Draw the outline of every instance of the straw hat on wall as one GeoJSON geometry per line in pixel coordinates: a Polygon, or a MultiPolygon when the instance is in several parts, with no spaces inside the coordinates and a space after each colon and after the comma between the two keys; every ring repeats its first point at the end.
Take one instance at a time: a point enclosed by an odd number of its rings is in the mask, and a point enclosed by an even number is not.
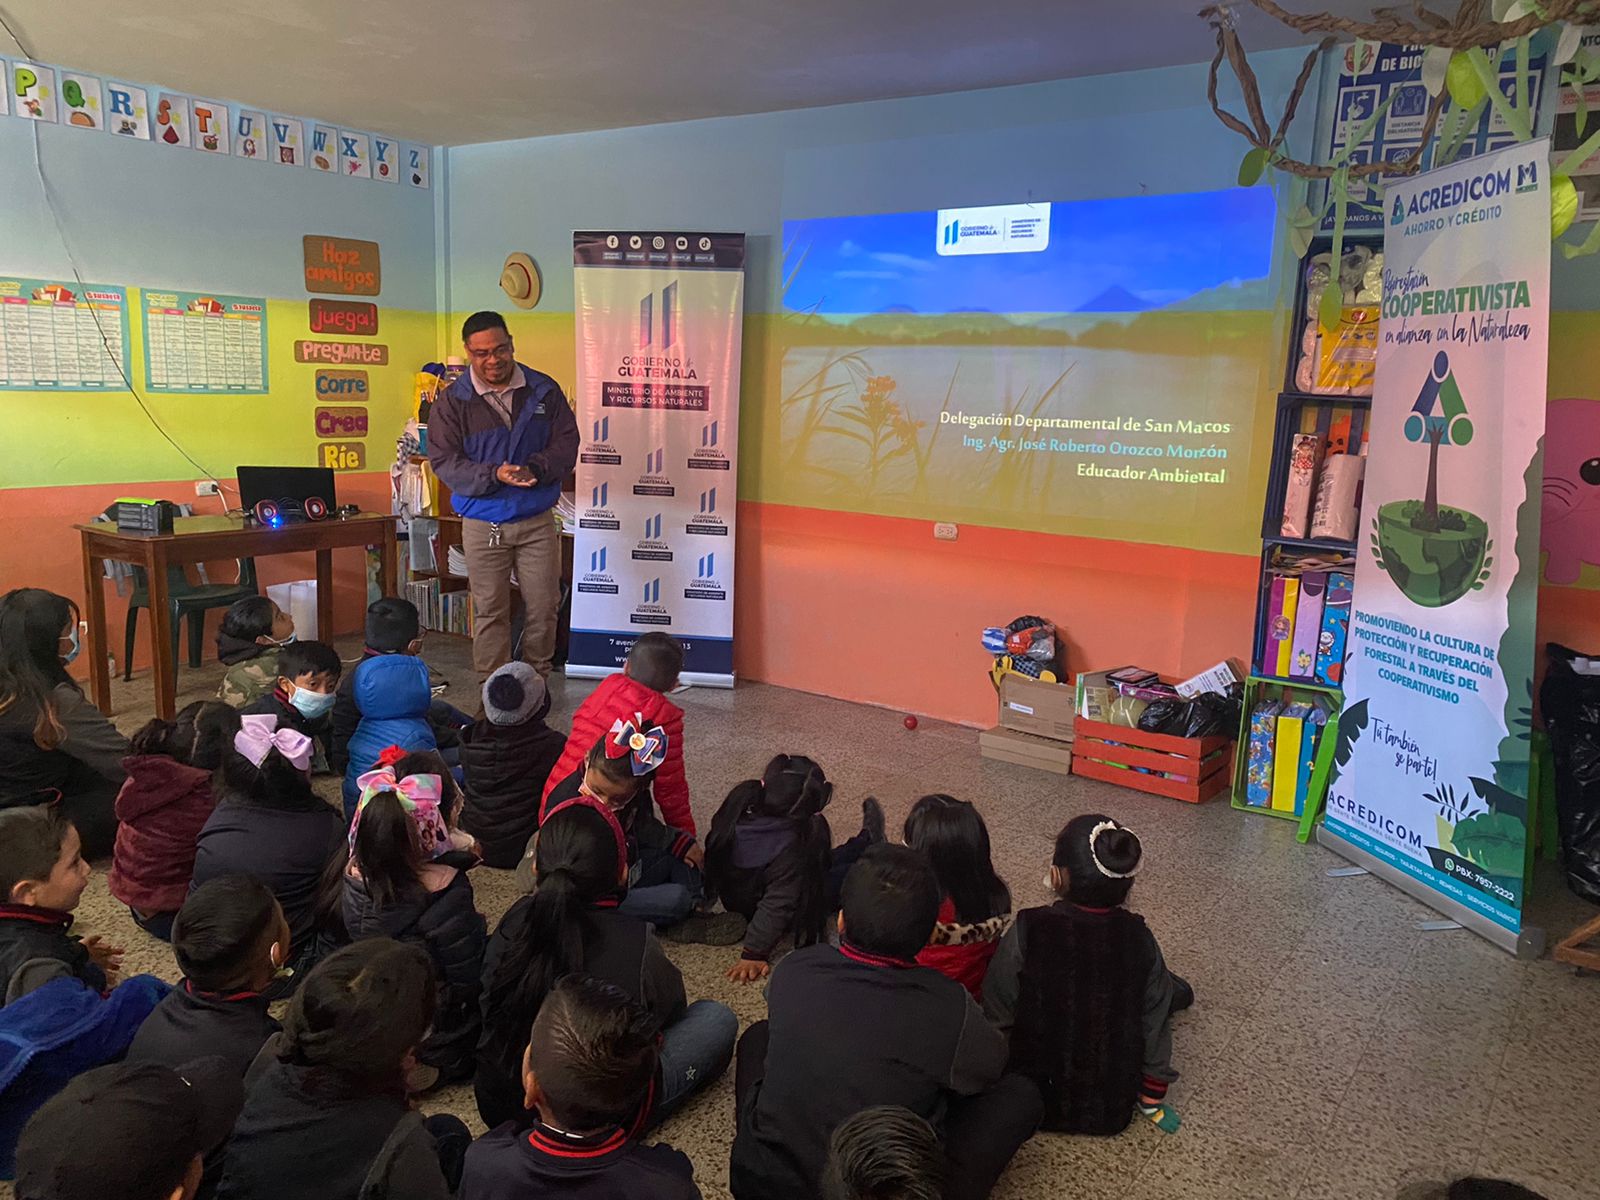
{"type": "Polygon", "coordinates": [[[519,308],[532,309],[538,304],[542,293],[542,280],[537,266],[527,253],[515,252],[508,256],[503,267],[499,282],[502,289],[513,303],[519,308]]]}

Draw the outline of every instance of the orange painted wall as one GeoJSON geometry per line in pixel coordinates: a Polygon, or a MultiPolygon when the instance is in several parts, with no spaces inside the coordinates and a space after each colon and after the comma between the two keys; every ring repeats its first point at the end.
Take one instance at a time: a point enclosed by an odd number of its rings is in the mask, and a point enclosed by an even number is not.
{"type": "Polygon", "coordinates": [[[1253,618],[1256,560],[1251,557],[964,525],[956,542],[934,542],[927,522],[744,502],[739,507],[735,669],[744,677],[983,726],[995,723],[995,701],[979,631],[1027,612],[1053,618],[1065,634],[1068,670],[1098,669],[1134,662],[1188,675],[1229,656],[1247,657],[1253,618]]]}
{"type": "MultiPolygon", "coordinates": [[[[129,494],[195,504],[197,513],[219,512],[218,498],[196,498],[191,480],[157,483],[107,484],[0,490],[0,593],[21,586],[41,587],[68,596],[82,606],[85,596],[80,544],[72,525],[87,521],[118,497],[129,494]]],[[[335,634],[359,631],[366,604],[365,569],[361,556],[347,550],[334,553],[335,634]]],[[[387,473],[341,474],[337,483],[340,503],[360,503],[364,509],[387,512],[391,506],[387,473]]],[[[298,554],[259,558],[256,565],[262,585],[315,577],[314,555],[298,554]]],[[[102,583],[106,598],[109,639],[120,669],[127,602],[108,581],[102,583]]],[[[141,614],[134,667],[149,666],[149,621],[141,614]]],[[[208,615],[206,644],[208,655],[214,654],[214,640],[221,612],[208,615]]],[[[207,565],[212,581],[231,580],[232,564],[207,565]]]]}

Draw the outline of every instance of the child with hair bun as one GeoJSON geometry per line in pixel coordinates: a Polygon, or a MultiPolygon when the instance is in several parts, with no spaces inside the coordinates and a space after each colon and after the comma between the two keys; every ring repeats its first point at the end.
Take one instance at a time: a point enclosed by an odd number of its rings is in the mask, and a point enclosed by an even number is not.
{"type": "Polygon", "coordinates": [[[238,711],[222,701],[197,701],[183,708],[173,721],[151,720],[133,736],[130,756],[122,761],[128,774],[116,799],[118,826],[108,884],[111,895],[128,906],[136,924],[162,941],[170,941],[173,921],[187,896],[195,864],[195,840],[216,807],[211,781],[242,725],[238,711]]]}
{"type": "Polygon", "coordinates": [[[1143,919],[1123,907],[1142,862],[1142,845],[1135,834],[1101,813],[1073,818],[1057,837],[1047,881],[1059,898],[1053,905],[1023,910],[997,950],[984,983],[984,1009],[991,1020],[1010,1037],[1010,1068],[1036,1081],[1045,1099],[1044,1130],[1111,1136],[1127,1128],[1136,1110],[1170,1133],[1179,1126],[1178,1114],[1165,1103],[1168,1086],[1179,1076],[1172,1066],[1171,1014],[1193,1004],[1193,989],[1167,969],[1159,945],[1143,919]]]}

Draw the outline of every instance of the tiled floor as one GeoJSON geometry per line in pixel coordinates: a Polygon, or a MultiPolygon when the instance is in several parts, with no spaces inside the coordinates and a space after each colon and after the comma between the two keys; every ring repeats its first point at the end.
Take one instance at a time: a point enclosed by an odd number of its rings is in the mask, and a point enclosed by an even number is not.
{"type": "MultiPolygon", "coordinates": [[[[1041,1134],[1025,1147],[995,1193],[998,1198],[1389,1198],[1411,1183],[1479,1172],[1516,1179],[1557,1200],[1600,1197],[1600,1146],[1592,1102],[1600,1059],[1600,976],[1579,977],[1549,962],[1519,963],[1466,931],[1420,932],[1429,910],[1373,877],[1328,878],[1343,861],[1318,847],[1296,845],[1290,823],[1239,814],[1219,802],[1196,807],[980,759],[973,731],[926,721],[908,733],[899,715],[761,685],[742,685],[733,692],[698,690],[685,694],[689,779],[702,828],[729,787],[781,750],[816,756],[836,783],[835,836],[853,833],[859,797],[878,795],[895,831],[916,796],[939,789],[979,803],[991,828],[997,865],[1021,905],[1044,902],[1043,874],[1054,835],[1069,815],[1105,810],[1141,833],[1148,860],[1132,900],[1158,935],[1170,964],[1194,983],[1199,1003],[1174,1025],[1182,1131],[1169,1137],[1143,1122],[1110,1141],[1041,1134]]],[[[725,1079],[664,1129],[663,1137],[691,1155],[707,1198],[724,1198],[732,1130],[732,1079],[725,1079]]],[[[81,914],[80,930],[110,934],[129,947],[128,966],[173,977],[171,953],[136,929],[95,878],[81,914]]],[[[748,1022],[763,1014],[761,993],[722,978],[734,950],[672,946],[691,995],[724,999],[748,1022]]],[[[1587,913],[1549,872],[1540,876],[1534,915],[1556,934],[1587,913]]],[[[434,637],[426,654],[436,669],[461,681],[446,695],[463,708],[475,707],[462,640],[434,637]]],[[[483,869],[474,875],[480,906],[493,922],[515,896],[510,874],[483,869]]],[[[115,687],[118,724],[130,733],[150,710],[146,678],[115,687]]],[[[436,1096],[430,1107],[456,1111],[477,1128],[469,1088],[436,1096]]],[[[184,697],[200,698],[216,686],[217,670],[181,673],[184,697]]],[[[556,722],[569,713],[588,685],[556,679],[556,722]]]]}

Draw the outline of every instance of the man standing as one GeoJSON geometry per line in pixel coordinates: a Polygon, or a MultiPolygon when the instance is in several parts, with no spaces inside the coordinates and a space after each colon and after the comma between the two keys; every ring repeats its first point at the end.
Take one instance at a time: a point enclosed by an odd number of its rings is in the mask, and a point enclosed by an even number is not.
{"type": "Polygon", "coordinates": [[[428,424],[429,460],[436,474],[451,490],[454,509],[463,519],[463,542],[474,609],[474,668],[484,678],[507,662],[512,654],[510,576],[514,568],[525,609],[520,657],[546,677],[550,672],[555,645],[560,581],[559,536],[553,512],[564,481],[575,465],[580,440],[575,416],[559,385],[550,377],[515,362],[513,341],[501,314],[483,310],[465,320],[462,337],[471,368],[434,402],[428,424]]]}

